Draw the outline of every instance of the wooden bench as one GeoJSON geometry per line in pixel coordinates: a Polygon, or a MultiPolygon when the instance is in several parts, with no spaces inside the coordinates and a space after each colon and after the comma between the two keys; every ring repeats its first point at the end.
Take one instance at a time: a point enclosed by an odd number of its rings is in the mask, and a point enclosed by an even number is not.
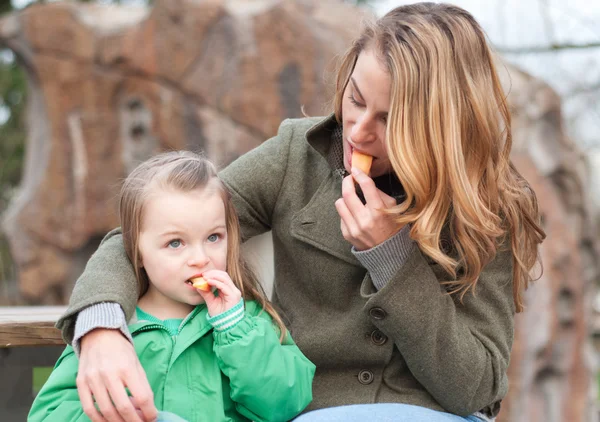
{"type": "Polygon", "coordinates": [[[52,368],[65,346],[59,331],[54,327],[55,323],[67,308],[63,306],[50,307],[44,306],[34,307],[0,307],[0,371],[2,378],[0,385],[0,421],[25,421],[31,404],[43,379],[39,382],[39,374],[52,368]],[[38,381],[34,383],[36,372],[38,381]]]}
{"type": "Polygon", "coordinates": [[[60,332],[54,326],[59,317],[66,311],[66,306],[33,306],[31,307],[0,307],[0,348],[9,348],[27,346],[39,346],[64,345],[60,332]]]}

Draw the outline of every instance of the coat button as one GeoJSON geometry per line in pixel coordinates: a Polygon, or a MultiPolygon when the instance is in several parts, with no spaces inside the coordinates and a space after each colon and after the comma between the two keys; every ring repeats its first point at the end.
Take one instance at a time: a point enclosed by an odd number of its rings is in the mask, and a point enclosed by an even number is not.
{"type": "Polygon", "coordinates": [[[358,376],[358,380],[361,384],[366,385],[370,384],[373,382],[374,378],[374,374],[370,371],[366,370],[363,370],[359,372],[358,376]]]}
{"type": "Polygon", "coordinates": [[[384,333],[379,330],[374,330],[371,334],[371,339],[374,344],[378,346],[382,346],[383,345],[387,342],[388,338],[384,333]]]}
{"type": "Polygon", "coordinates": [[[370,309],[369,313],[372,318],[376,320],[383,320],[386,316],[387,315],[385,311],[382,308],[376,307],[370,309]]]}

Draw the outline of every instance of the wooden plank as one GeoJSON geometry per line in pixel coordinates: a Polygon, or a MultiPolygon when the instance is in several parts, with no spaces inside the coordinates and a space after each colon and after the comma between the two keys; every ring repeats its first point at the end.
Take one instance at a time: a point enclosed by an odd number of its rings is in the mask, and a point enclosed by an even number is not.
{"type": "Polygon", "coordinates": [[[4,323],[11,322],[45,321],[57,321],[60,316],[66,311],[67,307],[65,306],[16,306],[12,307],[8,306],[0,306],[0,325],[4,323]]]}
{"type": "Polygon", "coordinates": [[[54,327],[56,321],[66,309],[66,307],[0,307],[0,348],[7,348],[28,346],[64,345],[60,331],[54,327]]]}

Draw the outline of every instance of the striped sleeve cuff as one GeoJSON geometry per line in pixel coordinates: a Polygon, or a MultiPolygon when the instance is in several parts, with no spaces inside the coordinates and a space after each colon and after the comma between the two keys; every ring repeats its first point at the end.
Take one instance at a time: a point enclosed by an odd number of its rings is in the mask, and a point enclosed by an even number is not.
{"type": "Polygon", "coordinates": [[[77,316],[72,344],[77,357],[80,355],[80,344],[81,338],[91,331],[98,328],[117,329],[133,344],[133,341],[126,322],[124,313],[120,305],[114,302],[104,302],[92,305],[82,310],[77,316]]]}
{"type": "Polygon", "coordinates": [[[244,303],[243,297],[235,306],[228,310],[215,316],[211,317],[207,314],[207,319],[209,323],[213,326],[214,330],[222,332],[230,330],[243,320],[245,314],[244,303]]]}
{"type": "Polygon", "coordinates": [[[415,246],[415,242],[409,237],[410,230],[410,226],[406,225],[397,233],[382,243],[370,249],[363,251],[358,251],[353,247],[352,252],[362,265],[366,268],[370,275],[373,283],[377,290],[381,290],[395,274],[404,264],[415,246]]]}

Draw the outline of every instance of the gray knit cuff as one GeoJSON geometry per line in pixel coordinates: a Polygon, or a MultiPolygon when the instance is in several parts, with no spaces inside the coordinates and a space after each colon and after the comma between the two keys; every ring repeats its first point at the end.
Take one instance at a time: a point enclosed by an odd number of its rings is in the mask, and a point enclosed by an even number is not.
{"type": "Polygon", "coordinates": [[[82,337],[91,331],[98,328],[119,329],[128,340],[134,343],[126,323],[125,315],[120,305],[114,302],[104,302],[89,306],[81,311],[77,316],[72,344],[74,350],[78,359],[80,354],[80,341],[82,337]]]}
{"type": "Polygon", "coordinates": [[[369,273],[373,283],[379,292],[395,274],[405,263],[416,244],[409,236],[410,229],[410,225],[405,225],[399,232],[382,243],[370,249],[363,251],[358,251],[353,247],[352,252],[369,273]]]}

